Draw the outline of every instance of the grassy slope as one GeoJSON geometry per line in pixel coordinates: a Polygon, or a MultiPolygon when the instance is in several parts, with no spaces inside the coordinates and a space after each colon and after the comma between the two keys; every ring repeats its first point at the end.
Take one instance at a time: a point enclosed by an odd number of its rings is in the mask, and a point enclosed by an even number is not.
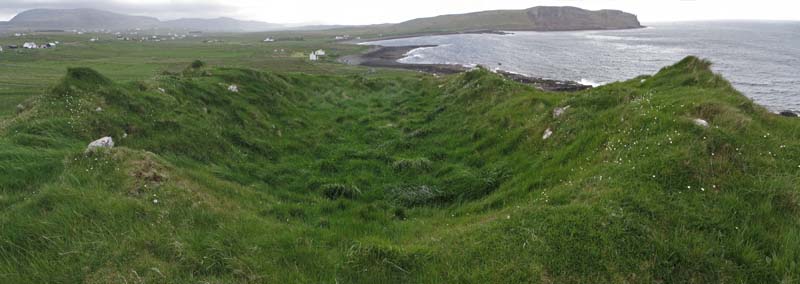
{"type": "Polygon", "coordinates": [[[438,32],[453,32],[479,30],[518,30],[533,29],[534,25],[525,10],[498,10],[464,14],[438,16],[436,17],[417,19],[389,26],[381,32],[392,35],[438,32]]]}
{"type": "Polygon", "coordinates": [[[226,283],[295,282],[557,282],[795,282],[799,280],[800,242],[798,180],[800,173],[800,124],[795,120],[774,116],[743,97],[723,79],[711,73],[706,62],[691,57],[650,77],[643,77],[571,95],[543,93],[480,70],[442,79],[408,73],[400,75],[309,75],[220,68],[187,70],[179,74],[140,82],[116,83],[89,69],[73,69],[51,91],[31,101],[28,110],[0,123],[0,260],[0,280],[13,283],[74,282],[124,282],[173,283],[205,281],[226,283]],[[119,147],[92,154],[82,153],[87,142],[111,134],[119,147]],[[553,119],[553,108],[570,105],[565,115],[553,119]],[[708,119],[710,129],[693,125],[692,118],[708,119]],[[241,93],[227,92],[229,84],[239,84],[241,93]],[[554,130],[552,138],[541,140],[546,128],[554,130]]]}
{"type": "Polygon", "coordinates": [[[309,37],[302,41],[282,41],[264,44],[262,35],[238,34],[208,34],[200,37],[173,41],[152,42],[118,41],[110,34],[91,34],[79,35],[63,33],[38,33],[19,37],[0,37],[0,46],[21,45],[25,42],[41,43],[58,41],[63,43],[54,49],[41,50],[7,49],[0,53],[0,117],[14,114],[17,105],[33,95],[40,95],[60,79],[69,67],[89,67],[99,71],[113,80],[130,81],[151,79],[165,71],[179,72],[195,59],[202,58],[208,63],[216,66],[235,67],[284,72],[301,72],[317,74],[344,73],[353,73],[351,69],[341,66],[331,67],[336,57],[363,51],[366,47],[329,43],[327,38],[309,37]],[[312,63],[307,60],[308,53],[321,47],[329,52],[327,61],[312,63]],[[99,37],[101,41],[94,43],[88,42],[91,37],[99,37]],[[204,43],[203,40],[220,40],[224,42],[204,43]]]}

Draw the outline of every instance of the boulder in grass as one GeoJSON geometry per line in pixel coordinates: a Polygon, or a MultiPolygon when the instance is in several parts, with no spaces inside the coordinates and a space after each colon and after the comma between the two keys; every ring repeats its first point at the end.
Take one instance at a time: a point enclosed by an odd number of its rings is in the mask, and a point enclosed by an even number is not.
{"type": "Polygon", "coordinates": [[[779,115],[786,117],[796,117],[800,116],[796,112],[788,110],[783,111],[779,112],[779,115]]]}
{"type": "Polygon", "coordinates": [[[705,128],[709,127],[709,123],[705,120],[698,118],[697,118],[693,120],[693,121],[695,125],[700,126],[705,128]]]}
{"type": "Polygon", "coordinates": [[[90,143],[86,149],[86,153],[94,151],[97,149],[102,148],[110,148],[114,147],[114,143],[112,137],[104,137],[90,143]]]}
{"type": "Polygon", "coordinates": [[[562,107],[555,108],[553,111],[553,117],[556,118],[557,118],[564,114],[570,107],[571,106],[566,106],[562,108],[562,107]]]}
{"type": "Polygon", "coordinates": [[[548,129],[546,129],[543,135],[542,139],[545,140],[552,136],[553,132],[549,127],[548,129]]]}

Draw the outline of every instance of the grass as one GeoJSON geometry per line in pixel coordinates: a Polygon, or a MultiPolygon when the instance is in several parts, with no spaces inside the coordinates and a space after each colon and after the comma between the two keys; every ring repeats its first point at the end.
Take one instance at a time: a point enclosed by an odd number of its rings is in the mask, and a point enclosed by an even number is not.
{"type": "Polygon", "coordinates": [[[323,73],[364,73],[345,66],[331,67],[336,58],[364,50],[362,46],[331,43],[323,37],[309,37],[302,41],[281,41],[265,44],[260,34],[208,34],[180,40],[156,42],[121,41],[111,34],[32,33],[22,37],[0,37],[0,46],[21,45],[25,42],[62,42],[57,48],[44,50],[6,49],[0,53],[0,116],[7,116],[14,113],[14,107],[30,96],[40,95],[60,79],[69,67],[87,67],[97,70],[112,79],[122,81],[150,80],[165,72],[179,72],[199,58],[204,62],[219,67],[234,67],[286,72],[323,73]],[[307,53],[319,49],[326,49],[328,56],[323,61],[312,63],[307,60],[307,53]],[[90,42],[89,38],[101,38],[98,42],[90,42]]]}
{"type": "MultiPolygon", "coordinates": [[[[738,93],[727,81],[710,71],[708,62],[690,57],[655,74],[572,94],[542,92],[481,70],[439,78],[411,72],[369,71],[326,63],[306,68],[298,61],[273,71],[263,63],[233,54],[237,63],[220,64],[223,54],[199,48],[191,54],[176,54],[175,66],[160,71],[161,63],[135,65],[137,70],[104,72],[125,59],[100,60],[86,68],[55,70],[63,76],[36,95],[25,95],[25,111],[6,110],[0,132],[0,283],[294,283],[298,282],[507,283],[648,283],[771,282],[794,283],[800,281],[800,191],[800,122],[773,115],[738,93]],[[113,136],[117,147],[85,155],[86,144],[103,136],[113,136]],[[569,111],[554,119],[552,110],[569,105],[569,111]],[[709,128],[694,125],[695,117],[709,121],[709,128]],[[554,131],[550,139],[541,139],[546,128],[554,131]],[[232,83],[239,87],[238,94],[227,89],[232,83]]],[[[159,52],[142,48],[132,59],[159,52]]],[[[99,55],[121,47],[100,45],[99,55]]],[[[19,65],[35,64],[15,53],[19,65]]],[[[276,64],[285,59],[263,59],[276,64]]]]}

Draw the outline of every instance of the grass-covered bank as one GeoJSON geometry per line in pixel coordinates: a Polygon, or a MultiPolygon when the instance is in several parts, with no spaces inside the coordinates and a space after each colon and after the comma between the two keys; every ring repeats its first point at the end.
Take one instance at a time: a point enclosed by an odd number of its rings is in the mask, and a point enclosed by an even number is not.
{"type": "Polygon", "coordinates": [[[800,122],[768,113],[731,88],[725,80],[711,73],[707,62],[691,57],[659,73],[574,94],[544,93],[482,70],[441,78],[418,74],[316,75],[200,67],[146,81],[118,83],[90,69],[74,68],[50,91],[27,102],[25,110],[0,123],[0,280],[11,283],[171,283],[398,282],[421,283],[462,282],[514,283],[791,282],[800,281],[800,191],[800,122]],[[103,136],[114,136],[117,148],[85,155],[85,144],[103,136]],[[555,117],[553,110],[568,106],[564,113],[555,117]],[[709,127],[697,125],[693,119],[707,120],[709,127]],[[543,140],[546,129],[554,134],[543,140]]]}

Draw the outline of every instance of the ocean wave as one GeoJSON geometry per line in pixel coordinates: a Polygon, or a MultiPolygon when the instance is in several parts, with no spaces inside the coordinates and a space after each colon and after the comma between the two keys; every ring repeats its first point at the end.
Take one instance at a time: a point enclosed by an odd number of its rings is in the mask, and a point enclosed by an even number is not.
{"type": "Polygon", "coordinates": [[[598,82],[584,78],[581,78],[578,82],[579,84],[592,86],[593,87],[598,87],[607,84],[607,83],[602,82],[598,82]]]}
{"type": "Polygon", "coordinates": [[[601,34],[587,34],[583,37],[590,39],[604,41],[651,41],[654,39],[648,38],[639,37],[621,36],[603,35],[601,34]]]}

